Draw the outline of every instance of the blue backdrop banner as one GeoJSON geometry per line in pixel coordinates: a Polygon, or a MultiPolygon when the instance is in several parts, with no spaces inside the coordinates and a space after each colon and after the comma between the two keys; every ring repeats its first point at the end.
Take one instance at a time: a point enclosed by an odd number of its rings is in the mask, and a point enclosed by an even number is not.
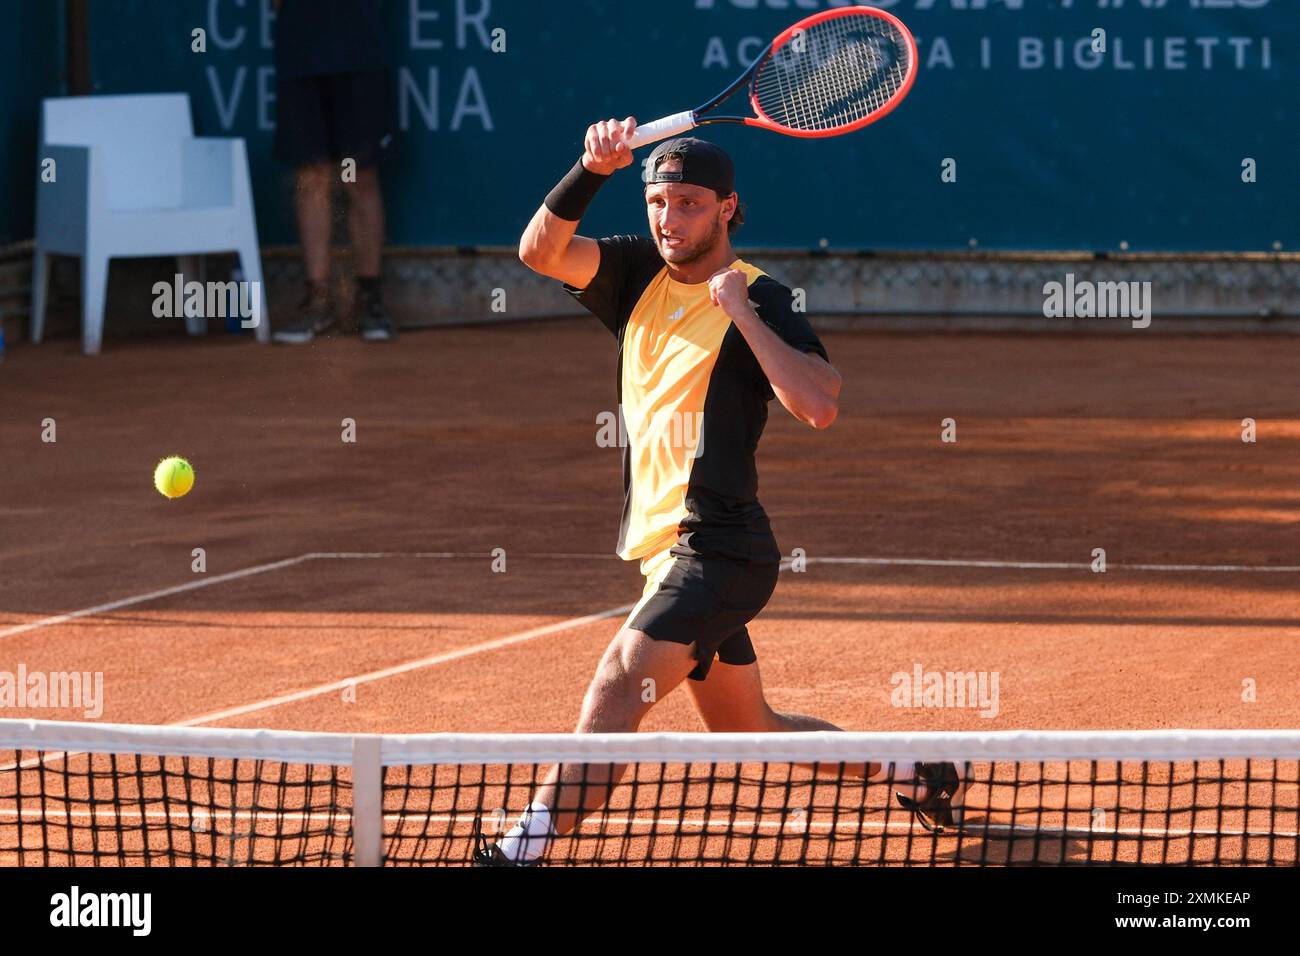
{"type": "MultiPolygon", "coordinates": [[[[909,25],[919,41],[920,67],[914,91],[896,112],[864,131],[830,140],[797,140],[758,130],[716,127],[704,133],[734,152],[748,223],[738,238],[742,245],[884,249],[1040,249],[1265,250],[1300,247],[1300,202],[1293,162],[1300,153],[1300,18],[1296,0],[877,0],[909,25]]],[[[390,55],[397,153],[383,168],[391,241],[400,244],[511,245],[545,193],[577,157],[583,132],[594,119],[632,114],[644,121],[696,105],[726,85],[780,29],[816,10],[846,3],[816,0],[382,0],[390,55]]],[[[274,6],[270,0],[102,0],[91,5],[92,71],[98,93],[188,91],[200,133],[248,138],[264,242],[292,241],[292,172],[271,157],[275,121],[274,6]],[[196,52],[195,30],[202,30],[207,51],[196,52]]],[[[583,231],[597,233],[645,229],[636,173],[628,170],[598,198],[583,231]]]]}
{"type": "Polygon", "coordinates": [[[24,1],[6,5],[0,30],[0,244],[31,238],[34,227],[36,168],[40,102],[43,97],[62,94],[63,50],[62,3],[24,1]]]}

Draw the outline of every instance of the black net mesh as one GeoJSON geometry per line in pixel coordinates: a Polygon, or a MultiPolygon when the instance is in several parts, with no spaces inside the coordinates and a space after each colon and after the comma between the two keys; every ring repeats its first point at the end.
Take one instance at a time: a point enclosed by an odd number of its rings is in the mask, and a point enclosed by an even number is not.
{"type": "MultiPolygon", "coordinates": [[[[711,735],[675,735],[666,743],[631,734],[637,758],[614,766],[602,744],[577,735],[541,743],[526,737],[384,738],[384,759],[353,769],[349,738],[303,751],[300,734],[275,756],[275,732],[267,732],[247,756],[194,756],[130,752],[140,733],[89,754],[34,744],[0,751],[0,865],[101,866],[352,865],[355,835],[364,829],[377,861],[390,865],[462,865],[538,858],[545,865],[854,865],[961,866],[1130,864],[1295,865],[1300,861],[1300,742],[1266,738],[1259,747],[1276,747],[1278,758],[1217,757],[1217,753],[1240,753],[1212,738],[1190,747],[1170,736],[1091,736],[1068,745],[1092,755],[1085,759],[976,759],[925,765],[951,769],[950,819],[942,807],[908,808],[921,778],[915,763],[812,763],[829,751],[883,746],[897,755],[919,747],[917,735],[815,735],[803,760],[803,739],[778,741],[763,733],[712,748],[711,735]],[[530,803],[549,808],[542,834],[520,842],[530,803]],[[1118,747],[1151,751],[1142,759],[1095,759],[1118,747]]],[[[988,750],[987,737],[957,734],[951,747],[988,750]]],[[[1014,744],[1042,754],[1056,744],[1025,733],[1014,744]]]]}

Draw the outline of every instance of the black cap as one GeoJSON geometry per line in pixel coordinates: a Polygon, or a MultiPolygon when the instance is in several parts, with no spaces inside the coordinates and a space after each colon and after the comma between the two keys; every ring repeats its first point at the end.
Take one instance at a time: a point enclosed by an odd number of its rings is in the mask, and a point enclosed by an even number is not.
{"type": "Polygon", "coordinates": [[[677,182],[710,188],[726,197],[734,192],[735,171],[732,159],[722,148],[712,143],[693,137],[669,139],[659,144],[645,161],[642,178],[646,184],[677,182]],[[670,157],[680,158],[680,162],[664,162],[670,157]]]}

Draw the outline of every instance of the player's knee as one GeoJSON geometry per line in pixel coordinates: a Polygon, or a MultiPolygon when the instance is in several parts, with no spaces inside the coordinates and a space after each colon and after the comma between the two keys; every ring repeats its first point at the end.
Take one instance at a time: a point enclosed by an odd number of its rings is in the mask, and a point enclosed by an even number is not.
{"type": "Polygon", "coordinates": [[[632,694],[626,681],[618,680],[603,680],[598,676],[589,687],[577,728],[578,733],[619,733],[636,731],[645,709],[632,694]]]}

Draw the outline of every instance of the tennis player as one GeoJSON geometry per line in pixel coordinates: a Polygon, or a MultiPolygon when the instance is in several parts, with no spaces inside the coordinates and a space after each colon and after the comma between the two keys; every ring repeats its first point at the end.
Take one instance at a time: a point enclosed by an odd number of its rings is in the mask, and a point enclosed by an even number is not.
{"type": "MultiPolygon", "coordinates": [[[[692,137],[664,141],[646,159],[643,176],[649,236],[615,236],[595,240],[576,235],[578,223],[603,183],[634,160],[627,142],[635,130],[635,119],[600,121],[587,130],[583,157],[547,197],[521,237],[520,259],[536,272],[557,280],[616,337],[619,351],[618,394],[627,440],[623,450],[625,499],[617,552],[624,560],[639,560],[645,591],[602,657],[584,698],[577,732],[635,732],[654,703],[685,681],[705,726],[712,731],[752,732],[840,730],[825,719],[775,711],[765,698],[747,624],[761,612],[775,589],[781,555],[757,493],[755,453],[774,396],[797,419],[820,430],[836,419],[841,382],[813,328],[793,307],[791,291],[736,255],[729,239],[743,221],[730,156],[716,145],[692,137]]],[[[518,822],[493,846],[476,837],[475,864],[493,866],[539,863],[549,842],[603,806],[624,765],[569,765],[553,768],[518,822]]],[[[917,785],[897,798],[929,828],[951,822],[950,805],[960,783],[953,764],[916,764],[917,785]]],[[[855,776],[876,776],[881,766],[863,763],[846,769],[855,776]]]]}

